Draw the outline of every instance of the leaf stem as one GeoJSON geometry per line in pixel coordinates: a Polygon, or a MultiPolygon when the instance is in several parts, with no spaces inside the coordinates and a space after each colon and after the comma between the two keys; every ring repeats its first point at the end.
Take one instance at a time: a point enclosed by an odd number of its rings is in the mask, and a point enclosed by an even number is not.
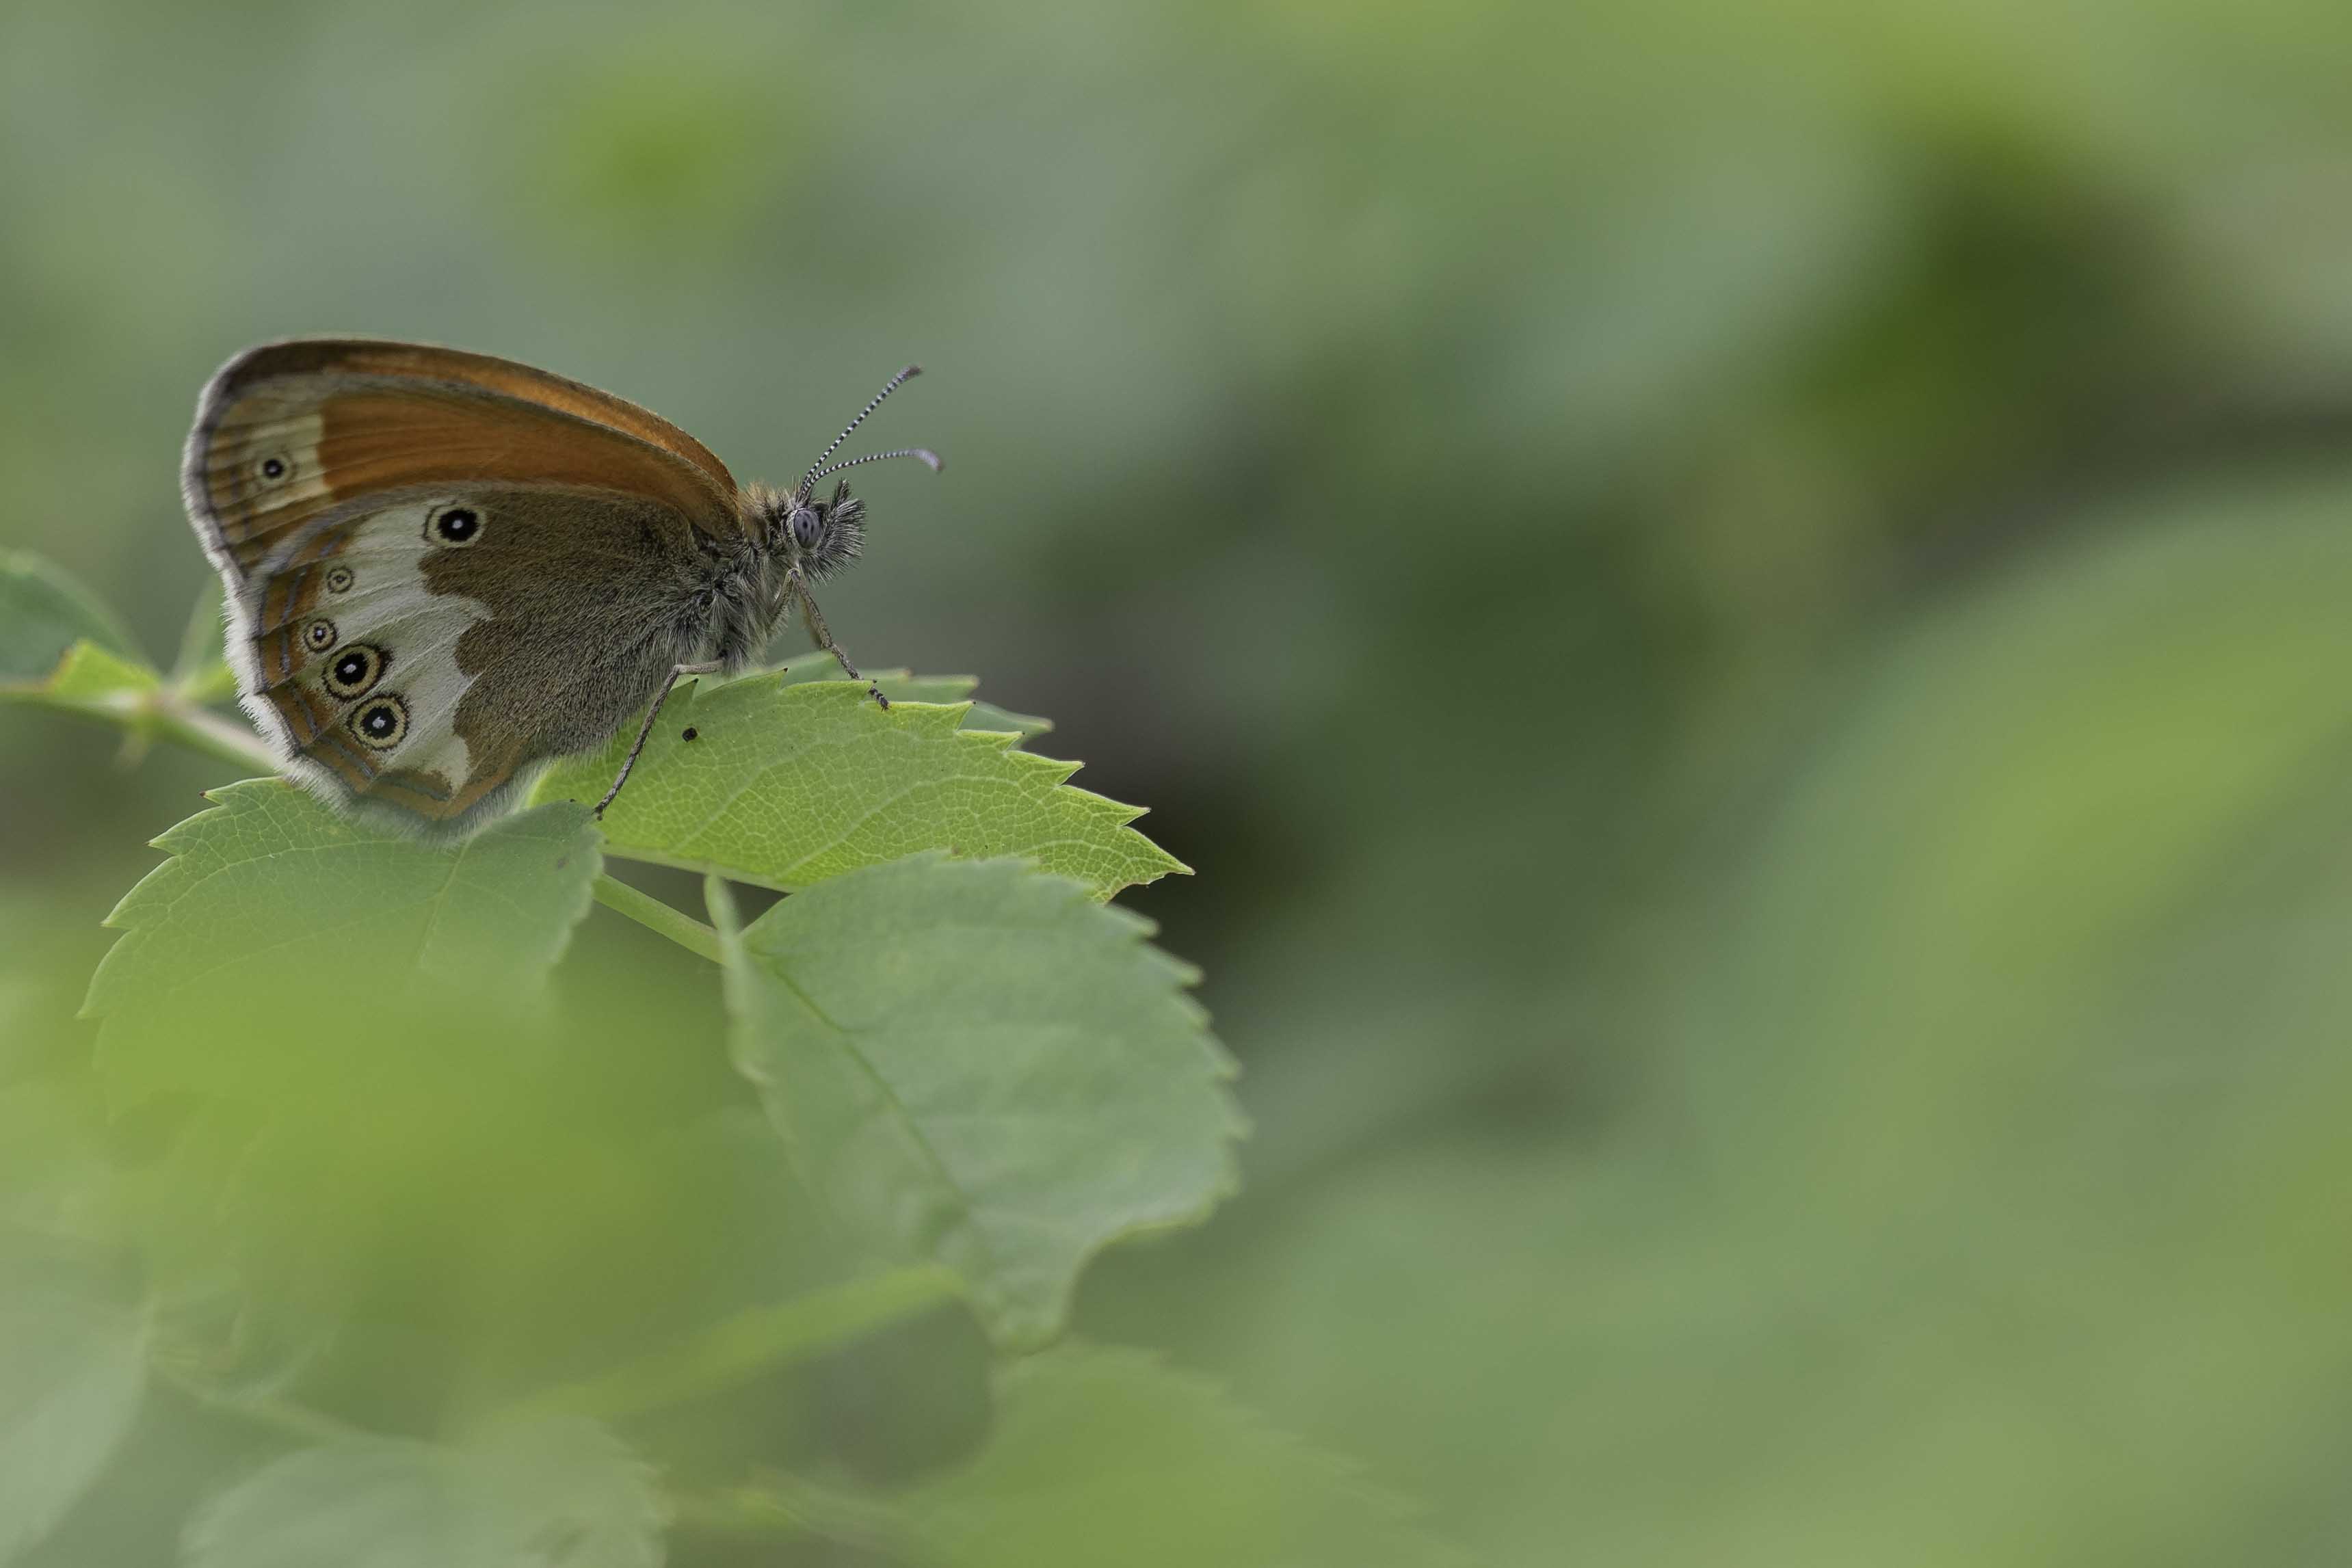
{"type": "Polygon", "coordinates": [[[665,903],[606,873],[599,873],[593,884],[594,897],[608,908],[667,937],[709,962],[719,963],[721,956],[719,937],[714,930],[665,903]]]}
{"type": "Polygon", "coordinates": [[[151,695],[135,722],[158,735],[228,762],[257,767],[266,774],[278,774],[280,766],[265,742],[249,728],[194,705],[180,702],[169,690],[151,695]]]}
{"type": "Polygon", "coordinates": [[[854,1546],[895,1559],[907,1555],[914,1543],[906,1521],[884,1502],[818,1485],[770,1470],[756,1484],[713,1493],[672,1492],[669,1502],[677,1523],[707,1534],[740,1539],[772,1541],[812,1538],[854,1546]]]}
{"type": "Polygon", "coordinates": [[[711,916],[715,931],[722,943],[730,946],[740,940],[741,921],[734,895],[724,876],[714,871],[705,873],[704,887],[706,908],[711,916]]]}
{"type": "Polygon", "coordinates": [[[761,1374],[799,1364],[873,1330],[961,1295],[960,1278],[942,1266],[920,1265],[857,1279],[775,1305],[740,1312],[694,1337],[593,1378],[532,1396],[504,1412],[509,1416],[579,1415],[607,1421],[623,1419],[725,1390],[761,1374]]]}
{"type": "Polygon", "coordinates": [[[274,1398],[240,1398],[218,1393],[175,1368],[151,1363],[151,1371],[159,1379],[209,1411],[274,1431],[298,1442],[320,1443],[372,1436],[366,1429],[299,1405],[274,1398]]]}
{"type": "MultiPolygon", "coordinates": [[[[267,743],[248,727],[206,709],[204,691],[158,684],[151,672],[112,661],[126,678],[99,691],[58,690],[54,682],[5,694],[55,709],[123,727],[131,739],[133,759],[146,741],[159,736],[220,759],[273,776],[280,767],[267,743]]],[[[77,654],[92,644],[77,644],[77,654]]],[[[97,657],[112,660],[100,649],[97,657]]]]}

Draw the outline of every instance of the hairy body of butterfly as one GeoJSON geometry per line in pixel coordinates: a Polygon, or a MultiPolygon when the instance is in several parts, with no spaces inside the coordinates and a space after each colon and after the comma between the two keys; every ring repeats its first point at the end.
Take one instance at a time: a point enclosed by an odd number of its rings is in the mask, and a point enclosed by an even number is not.
{"type": "MultiPolygon", "coordinates": [[[[638,710],[652,706],[602,809],[620,789],[667,691],[681,674],[745,667],[796,609],[814,641],[857,675],[828,632],[809,590],[859,554],[864,508],[844,481],[819,499],[815,481],[853,464],[909,455],[939,467],[933,454],[909,449],[824,466],[863,413],[790,492],[737,484],[716,456],[676,426],[609,393],[509,361],[424,345],[360,340],[300,340],[249,349],[205,386],[184,459],[183,489],[191,521],[226,588],[227,650],[244,703],[293,778],[335,805],[425,828],[463,831],[493,815],[545,760],[603,747],[638,710]]],[[[883,389],[865,413],[916,371],[911,366],[883,389]]]]}

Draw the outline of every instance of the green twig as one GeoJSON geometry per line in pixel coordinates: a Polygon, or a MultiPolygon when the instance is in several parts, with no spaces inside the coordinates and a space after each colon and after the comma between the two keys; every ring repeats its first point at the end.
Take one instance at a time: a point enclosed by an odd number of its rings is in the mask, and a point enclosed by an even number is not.
{"type": "Polygon", "coordinates": [[[169,689],[149,695],[135,723],[154,734],[234,764],[256,767],[267,775],[279,772],[279,764],[264,741],[248,727],[197,706],[183,701],[169,689]]]}
{"type": "Polygon", "coordinates": [[[787,1500],[756,1489],[746,1488],[717,1492],[672,1491],[667,1500],[669,1515],[676,1525],[700,1534],[770,1542],[805,1538],[824,1539],[815,1523],[793,1509],[787,1500]]]}
{"type": "Polygon", "coordinates": [[[769,1542],[812,1538],[851,1545],[896,1559],[914,1555],[915,1540],[906,1520],[885,1502],[809,1483],[793,1477],[769,1472],[755,1485],[715,1492],[674,1492],[669,1500],[674,1519],[680,1526],[709,1535],[769,1542]]]}
{"type": "Polygon", "coordinates": [[[716,872],[707,873],[704,883],[705,903],[715,930],[723,948],[733,948],[740,940],[741,922],[734,896],[724,877],[716,872]]]}
{"type": "Polygon", "coordinates": [[[604,873],[597,877],[593,887],[598,903],[666,937],[714,964],[722,960],[719,936],[714,930],[665,903],[604,873]]]}
{"type": "Polygon", "coordinates": [[[363,1428],[298,1404],[269,1397],[244,1398],[221,1394],[169,1364],[151,1362],[151,1373],[206,1410],[272,1431],[299,1443],[322,1443],[372,1436],[363,1428]]]}
{"type": "Polygon", "coordinates": [[[280,766],[262,738],[247,726],[212,712],[173,687],[152,685],[120,687],[89,695],[41,690],[26,695],[45,706],[123,727],[136,742],[159,737],[231,763],[273,775],[280,766]]]}
{"type": "Polygon", "coordinates": [[[923,1265],[856,1280],[773,1306],[745,1311],[688,1340],[593,1379],[535,1395],[505,1413],[511,1416],[579,1415],[607,1421],[625,1418],[725,1390],[758,1375],[803,1363],[893,1322],[960,1296],[961,1280],[945,1267],[923,1265]]]}

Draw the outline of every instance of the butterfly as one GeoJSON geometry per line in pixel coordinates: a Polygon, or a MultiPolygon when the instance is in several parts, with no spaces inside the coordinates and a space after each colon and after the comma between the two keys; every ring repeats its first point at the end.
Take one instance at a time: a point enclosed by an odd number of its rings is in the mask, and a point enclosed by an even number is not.
{"type": "Polygon", "coordinates": [[[645,721],[597,814],[620,792],[668,692],[682,675],[743,669],[792,613],[855,680],[810,591],[860,554],[865,507],[841,479],[824,498],[815,486],[845,467],[902,456],[940,468],[937,454],[916,447],[827,463],[853,431],[919,367],[894,375],[789,491],[738,483],[705,445],[652,413],[600,390],[523,364],[474,352],[394,340],[309,338],[261,345],[234,357],[205,386],[184,454],[182,491],[193,526],[226,587],[226,653],[247,708],[292,778],[340,810],[430,830],[464,831],[497,814],[544,761],[604,747],[640,708],[645,721]]]}

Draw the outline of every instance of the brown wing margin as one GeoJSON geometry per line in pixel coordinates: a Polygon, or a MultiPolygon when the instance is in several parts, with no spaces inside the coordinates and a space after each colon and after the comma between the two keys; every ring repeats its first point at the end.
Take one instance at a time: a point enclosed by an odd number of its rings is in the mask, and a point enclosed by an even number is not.
{"type": "Polygon", "coordinates": [[[700,469],[731,501],[738,486],[722,462],[693,437],[648,410],[604,391],[520,362],[461,350],[389,340],[319,338],[289,340],[249,349],[216,379],[224,402],[246,384],[275,376],[328,374],[412,380],[480,388],[588,419],[657,446],[700,469]]]}

